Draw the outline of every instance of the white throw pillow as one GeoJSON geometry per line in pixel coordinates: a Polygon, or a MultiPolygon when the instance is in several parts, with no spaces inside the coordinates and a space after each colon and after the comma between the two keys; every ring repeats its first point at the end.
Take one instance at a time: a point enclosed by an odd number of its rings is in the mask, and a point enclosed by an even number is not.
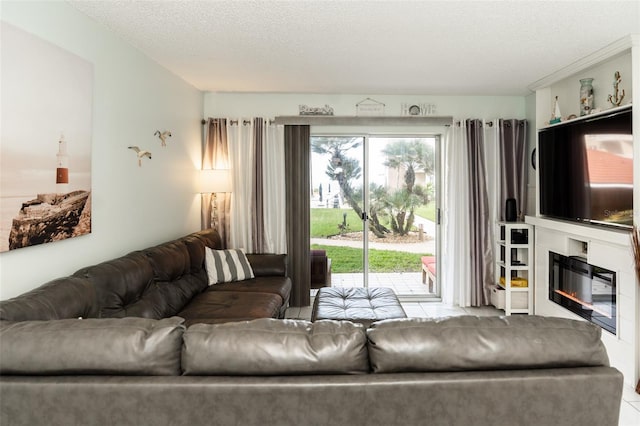
{"type": "Polygon", "coordinates": [[[254,274],[250,264],[243,250],[239,249],[215,250],[205,246],[205,264],[208,276],[209,285],[220,283],[238,281],[254,278],[254,274]]]}

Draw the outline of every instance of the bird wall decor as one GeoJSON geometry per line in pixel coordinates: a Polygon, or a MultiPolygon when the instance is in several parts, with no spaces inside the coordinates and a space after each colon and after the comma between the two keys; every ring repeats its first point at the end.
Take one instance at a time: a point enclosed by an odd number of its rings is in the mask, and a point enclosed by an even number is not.
{"type": "Polygon", "coordinates": [[[142,160],[145,156],[146,157],[150,159],[153,157],[152,156],[151,152],[145,150],[141,150],[138,146],[129,146],[128,149],[130,149],[136,152],[137,154],[139,167],[143,166],[142,165],[142,160]]]}
{"type": "Polygon", "coordinates": [[[158,129],[154,134],[156,136],[158,136],[161,141],[161,145],[162,147],[166,147],[166,139],[167,137],[171,137],[172,135],[170,131],[166,130],[164,132],[160,132],[158,129]]]}

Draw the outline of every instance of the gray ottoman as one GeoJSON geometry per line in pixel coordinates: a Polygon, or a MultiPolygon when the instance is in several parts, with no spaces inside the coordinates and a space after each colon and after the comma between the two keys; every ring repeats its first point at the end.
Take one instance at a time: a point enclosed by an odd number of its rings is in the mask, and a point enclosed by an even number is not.
{"type": "Polygon", "coordinates": [[[366,328],[373,322],[386,319],[401,318],[406,318],[406,314],[393,290],[389,288],[356,288],[324,287],[319,290],[314,301],[311,320],[315,321],[324,319],[341,320],[348,320],[363,324],[366,328]]]}

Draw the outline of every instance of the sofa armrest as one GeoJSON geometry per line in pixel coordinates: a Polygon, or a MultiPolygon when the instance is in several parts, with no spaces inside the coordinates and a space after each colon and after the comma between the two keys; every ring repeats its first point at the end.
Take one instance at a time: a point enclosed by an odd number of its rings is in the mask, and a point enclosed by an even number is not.
{"type": "Polygon", "coordinates": [[[88,279],[71,276],[56,279],[30,291],[14,298],[0,302],[0,320],[15,321],[42,320],[53,320],[83,317],[84,318],[97,317],[99,313],[95,287],[88,279]]]}
{"type": "Polygon", "coordinates": [[[287,255],[283,254],[247,254],[247,258],[253,270],[255,276],[287,276],[287,255]]]}

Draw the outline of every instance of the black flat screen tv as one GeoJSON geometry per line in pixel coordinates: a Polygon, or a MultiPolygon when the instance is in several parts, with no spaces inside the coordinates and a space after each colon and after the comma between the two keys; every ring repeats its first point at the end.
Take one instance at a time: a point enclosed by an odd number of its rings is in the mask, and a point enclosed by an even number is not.
{"type": "Polygon", "coordinates": [[[538,134],[538,151],[540,214],[547,217],[592,224],[629,228],[633,226],[633,156],[632,111],[631,106],[611,112],[579,119],[541,129],[538,134]]]}

